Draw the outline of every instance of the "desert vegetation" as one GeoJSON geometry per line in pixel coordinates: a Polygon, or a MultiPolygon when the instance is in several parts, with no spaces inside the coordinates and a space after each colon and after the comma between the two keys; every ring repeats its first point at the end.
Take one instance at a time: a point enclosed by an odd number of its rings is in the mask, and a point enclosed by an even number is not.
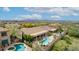
{"type": "Polygon", "coordinates": [[[68,30],[63,30],[67,32],[66,35],[62,36],[62,37],[59,41],[55,42],[54,46],[53,46],[52,50],[57,51],[74,51],[79,50],[79,49],[78,45],[79,46],[78,42],[79,44],[79,27],[75,25],[79,25],[79,24],[66,24],[68,25],[64,24],[66,29],[68,30]]]}

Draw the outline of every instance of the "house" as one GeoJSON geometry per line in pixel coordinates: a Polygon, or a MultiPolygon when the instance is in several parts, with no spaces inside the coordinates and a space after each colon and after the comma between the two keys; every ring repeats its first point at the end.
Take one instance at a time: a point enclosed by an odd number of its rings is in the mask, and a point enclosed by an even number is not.
{"type": "Polygon", "coordinates": [[[26,28],[21,28],[21,32],[22,30],[23,34],[30,35],[34,38],[32,39],[37,39],[35,40],[40,39],[44,37],[49,35],[47,34],[50,33],[51,33],[57,30],[57,28],[55,28],[48,26],[40,26],[38,27],[26,28]]]}
{"type": "Polygon", "coordinates": [[[8,29],[1,27],[0,28],[0,46],[5,47],[7,47],[10,43],[10,38],[8,34],[8,29]]]}

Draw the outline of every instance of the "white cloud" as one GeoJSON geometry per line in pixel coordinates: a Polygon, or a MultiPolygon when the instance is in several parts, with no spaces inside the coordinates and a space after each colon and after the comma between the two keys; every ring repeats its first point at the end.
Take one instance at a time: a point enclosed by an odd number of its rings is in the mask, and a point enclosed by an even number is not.
{"type": "Polygon", "coordinates": [[[60,7],[59,8],[52,8],[52,9],[50,9],[50,12],[61,16],[70,16],[71,15],[72,16],[73,15],[73,16],[76,16],[79,15],[79,13],[78,12],[79,12],[79,8],[77,9],[73,7],[73,8],[67,8],[67,7],[60,8],[60,7]],[[78,11],[78,12],[77,11],[78,11]]]}
{"type": "Polygon", "coordinates": [[[19,20],[30,19],[38,19],[36,20],[42,19],[42,16],[38,14],[32,14],[30,15],[21,15],[15,18],[15,20],[19,20]]]}
{"type": "Polygon", "coordinates": [[[8,7],[4,7],[3,10],[7,12],[11,11],[10,10],[8,7]]]}
{"type": "Polygon", "coordinates": [[[37,14],[34,14],[30,15],[21,15],[22,18],[30,19],[28,18],[32,19],[30,18],[35,19],[41,19],[43,17],[41,15],[37,14]]]}
{"type": "Polygon", "coordinates": [[[28,7],[24,7],[24,10],[29,10],[30,7],[26,8],[28,7]]]}
{"type": "Polygon", "coordinates": [[[79,11],[79,7],[71,7],[70,9],[77,11],[79,11]]]}
{"type": "Polygon", "coordinates": [[[50,17],[52,18],[50,19],[55,20],[61,20],[61,17],[57,15],[55,15],[50,17]]]}
{"type": "Polygon", "coordinates": [[[51,9],[47,7],[33,7],[27,8],[27,7],[23,9],[26,10],[33,12],[42,13],[47,12],[51,9]]]}
{"type": "Polygon", "coordinates": [[[62,16],[66,16],[73,15],[74,12],[73,9],[67,8],[62,8],[58,7],[60,8],[51,8],[50,11],[51,12],[58,15],[62,16]]]}
{"type": "Polygon", "coordinates": [[[66,16],[75,15],[75,14],[79,15],[79,13],[77,13],[77,10],[79,12],[79,8],[77,7],[38,7],[34,8],[24,8],[24,9],[32,12],[41,13],[49,13],[58,15],[62,16],[66,16]]]}
{"type": "Polygon", "coordinates": [[[78,14],[77,13],[73,13],[73,16],[78,16],[78,14]]]}
{"type": "Polygon", "coordinates": [[[55,16],[51,16],[51,18],[62,18],[60,16],[54,15],[55,16]]]}

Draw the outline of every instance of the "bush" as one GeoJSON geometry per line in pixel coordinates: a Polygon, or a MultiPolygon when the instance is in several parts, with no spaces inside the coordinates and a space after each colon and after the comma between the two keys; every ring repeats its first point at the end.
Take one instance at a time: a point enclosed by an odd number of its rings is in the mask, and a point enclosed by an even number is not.
{"type": "Polygon", "coordinates": [[[54,46],[53,45],[53,50],[58,51],[63,51],[67,49],[67,45],[68,46],[66,41],[62,40],[61,40],[57,42],[56,42],[54,46]]]}
{"type": "Polygon", "coordinates": [[[25,27],[30,28],[36,26],[34,24],[30,23],[24,23],[26,24],[22,24],[21,27],[25,27]]]}
{"type": "Polygon", "coordinates": [[[32,47],[32,42],[29,43],[29,42],[24,43],[30,47],[32,47]]]}
{"type": "Polygon", "coordinates": [[[61,38],[61,40],[65,40],[68,44],[71,44],[72,43],[72,39],[67,35],[65,35],[65,36],[61,38]]]}
{"type": "Polygon", "coordinates": [[[56,32],[61,32],[59,33],[63,32],[63,29],[59,26],[56,32]]]}
{"type": "Polygon", "coordinates": [[[68,30],[68,35],[72,36],[77,37],[79,38],[79,28],[75,27],[70,27],[68,30]]]}
{"type": "Polygon", "coordinates": [[[23,39],[29,42],[29,43],[33,41],[33,37],[29,35],[25,35],[24,33],[23,38],[23,39]]]}

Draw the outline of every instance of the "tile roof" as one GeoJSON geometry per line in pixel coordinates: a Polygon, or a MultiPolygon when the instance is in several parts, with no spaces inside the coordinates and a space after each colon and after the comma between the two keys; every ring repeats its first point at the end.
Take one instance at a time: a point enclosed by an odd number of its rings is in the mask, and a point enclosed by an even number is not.
{"type": "Polygon", "coordinates": [[[55,29],[57,29],[52,27],[46,26],[41,26],[37,27],[27,28],[21,28],[21,31],[26,34],[33,35],[38,35],[44,33],[45,33],[51,30],[55,29]]]}

